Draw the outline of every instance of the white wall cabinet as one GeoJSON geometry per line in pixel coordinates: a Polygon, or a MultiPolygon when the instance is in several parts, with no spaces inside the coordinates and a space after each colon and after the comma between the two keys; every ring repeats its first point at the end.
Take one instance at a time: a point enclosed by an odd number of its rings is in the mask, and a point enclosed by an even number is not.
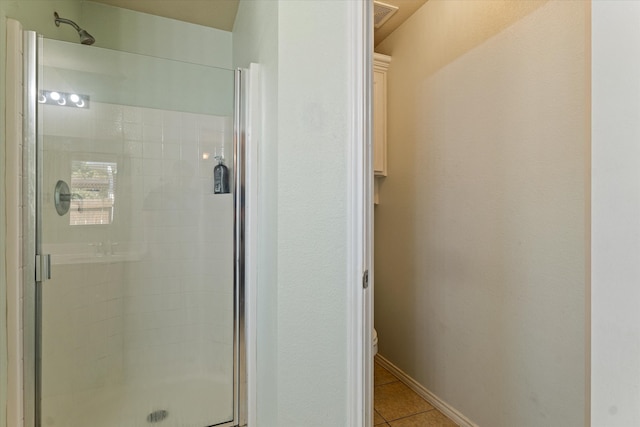
{"type": "Polygon", "coordinates": [[[373,166],[375,179],[374,182],[374,201],[377,205],[379,201],[378,192],[379,178],[387,176],[387,74],[387,70],[391,60],[391,57],[382,54],[374,53],[373,82],[373,166]]]}
{"type": "Polygon", "coordinates": [[[376,176],[387,176],[387,159],[386,155],[387,143],[387,110],[386,106],[387,100],[387,78],[386,74],[391,58],[385,55],[374,53],[373,88],[373,134],[374,156],[374,172],[376,176]]]}

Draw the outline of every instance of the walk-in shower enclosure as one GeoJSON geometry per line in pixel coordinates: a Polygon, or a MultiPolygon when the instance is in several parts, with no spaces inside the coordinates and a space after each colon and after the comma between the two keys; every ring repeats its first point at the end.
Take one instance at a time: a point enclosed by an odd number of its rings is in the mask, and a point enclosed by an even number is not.
{"type": "Polygon", "coordinates": [[[242,138],[240,128],[240,72],[51,40],[26,31],[24,51],[25,62],[24,145],[25,261],[33,264],[25,269],[25,414],[27,427],[136,427],[140,426],[185,427],[228,426],[243,425],[242,307],[243,251],[242,138]],[[214,194],[213,170],[221,158],[230,172],[230,194],[214,194]]]}

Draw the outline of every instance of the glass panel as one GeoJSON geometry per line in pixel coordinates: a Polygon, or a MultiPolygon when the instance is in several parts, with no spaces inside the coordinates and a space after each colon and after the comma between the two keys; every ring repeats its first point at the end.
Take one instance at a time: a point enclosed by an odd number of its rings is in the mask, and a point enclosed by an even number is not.
{"type": "Polygon", "coordinates": [[[234,388],[233,195],[215,194],[213,177],[217,157],[223,157],[229,174],[233,134],[233,71],[43,39],[40,55],[39,80],[39,137],[43,153],[41,221],[44,253],[52,253],[52,279],[42,285],[41,422],[43,426],[86,427],[133,427],[161,421],[165,427],[205,427],[234,421],[234,388]],[[54,188],[60,179],[69,184],[69,212],[59,216],[54,203],[54,188]]]}

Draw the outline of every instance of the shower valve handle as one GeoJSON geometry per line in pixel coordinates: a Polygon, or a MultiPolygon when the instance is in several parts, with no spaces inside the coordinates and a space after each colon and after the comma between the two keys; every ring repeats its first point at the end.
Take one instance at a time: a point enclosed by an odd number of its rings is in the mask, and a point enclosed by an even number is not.
{"type": "Polygon", "coordinates": [[[59,196],[60,201],[65,202],[69,202],[73,199],[83,199],[83,198],[80,194],[74,193],[60,193],[59,196]]]}
{"type": "Polygon", "coordinates": [[[84,198],[80,195],[75,193],[71,193],[68,185],[64,180],[59,180],[56,184],[54,191],[54,203],[57,213],[61,216],[65,215],[68,211],[70,207],[70,203],[72,199],[80,199],[84,198]]]}

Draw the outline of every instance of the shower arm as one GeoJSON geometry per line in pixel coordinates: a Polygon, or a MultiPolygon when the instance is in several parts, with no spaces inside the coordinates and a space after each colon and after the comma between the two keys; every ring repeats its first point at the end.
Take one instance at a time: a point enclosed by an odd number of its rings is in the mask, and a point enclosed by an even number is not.
{"type": "Polygon", "coordinates": [[[69,25],[73,27],[77,31],[80,38],[80,43],[86,45],[91,45],[95,42],[95,38],[85,30],[81,28],[73,21],[69,19],[61,18],[56,11],[54,14],[55,19],[54,21],[56,26],[59,27],[61,22],[69,25]]]}
{"type": "Polygon", "coordinates": [[[70,25],[75,28],[75,30],[79,32],[81,29],[76,23],[71,20],[63,18],[60,18],[57,12],[54,12],[55,22],[56,26],[60,27],[60,23],[64,23],[70,25]]]}

